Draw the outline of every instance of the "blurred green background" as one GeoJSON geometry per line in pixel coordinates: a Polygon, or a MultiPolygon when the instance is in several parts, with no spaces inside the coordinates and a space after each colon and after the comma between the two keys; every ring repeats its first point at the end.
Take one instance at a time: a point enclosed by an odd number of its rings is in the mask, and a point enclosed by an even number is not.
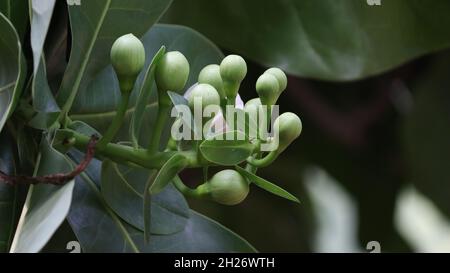
{"type": "Polygon", "coordinates": [[[219,221],[247,239],[260,251],[288,252],[338,252],[369,251],[373,249],[367,245],[370,241],[378,242],[383,252],[424,251],[450,251],[450,174],[450,52],[446,51],[450,38],[449,1],[381,1],[381,6],[370,6],[364,1],[201,1],[178,1],[173,2],[163,21],[191,26],[218,44],[225,53],[239,53],[249,60],[249,72],[240,93],[245,101],[256,96],[254,85],[258,76],[269,66],[278,66],[290,73],[288,87],[279,102],[281,112],[292,111],[301,117],[304,129],[300,138],[270,167],[261,170],[261,175],[277,183],[300,198],[300,205],[277,198],[257,188],[252,188],[248,200],[235,207],[226,207],[212,203],[188,200],[192,207],[219,221]]]}

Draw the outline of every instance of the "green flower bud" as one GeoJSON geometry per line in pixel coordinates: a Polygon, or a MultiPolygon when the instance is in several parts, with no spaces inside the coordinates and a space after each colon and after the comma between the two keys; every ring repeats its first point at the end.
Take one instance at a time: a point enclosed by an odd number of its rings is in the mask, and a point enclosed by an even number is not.
{"type": "Polygon", "coordinates": [[[121,91],[131,91],[138,75],[141,71],[144,65],[145,61],[145,50],[143,45],[141,41],[131,33],[120,37],[113,43],[110,54],[111,62],[119,81],[121,91]]]}
{"type": "Polygon", "coordinates": [[[259,111],[259,107],[262,105],[260,100],[259,98],[255,98],[248,101],[247,102],[244,107],[244,111],[248,113],[250,117],[254,119],[257,123],[258,119],[259,111]]]}
{"type": "Polygon", "coordinates": [[[256,83],[256,90],[260,99],[261,99],[262,104],[265,105],[271,106],[275,104],[279,96],[279,89],[280,89],[277,78],[271,74],[267,73],[263,73],[258,79],[256,83]]]}
{"type": "MultiPolygon", "coordinates": [[[[259,98],[255,98],[246,102],[245,107],[244,105],[244,110],[254,122],[249,124],[251,126],[256,126],[257,133],[259,138],[262,139],[264,138],[263,130],[266,129],[264,126],[260,126],[260,124],[267,124],[267,117],[266,115],[260,116],[260,109],[262,105],[261,101],[259,98]]],[[[255,129],[251,127],[250,129],[255,129]]]]}
{"type": "Polygon", "coordinates": [[[218,93],[214,87],[212,85],[208,84],[199,84],[195,86],[194,86],[189,96],[188,101],[191,111],[194,111],[194,103],[196,99],[201,99],[202,107],[204,108],[210,105],[220,105],[220,97],[218,93]]]}
{"type": "Polygon", "coordinates": [[[298,138],[301,133],[302,129],[302,123],[299,117],[295,113],[287,112],[282,114],[275,120],[274,125],[274,129],[275,137],[278,137],[279,145],[277,149],[278,153],[280,153],[286,149],[296,138],[298,138]]]}
{"type": "Polygon", "coordinates": [[[275,76],[278,81],[279,87],[279,94],[285,90],[287,86],[287,77],[285,73],[280,69],[275,67],[271,68],[270,68],[264,72],[272,75],[275,76]]]}
{"type": "Polygon", "coordinates": [[[156,67],[155,75],[155,79],[157,86],[159,92],[165,92],[167,91],[178,92],[182,91],[188,79],[190,67],[189,68],[189,63],[186,58],[183,54],[177,51],[172,51],[166,53],[159,62],[156,67]]]}
{"type": "Polygon", "coordinates": [[[220,66],[216,64],[212,64],[206,66],[200,71],[198,79],[198,83],[203,83],[212,85],[217,91],[219,94],[221,99],[226,98],[225,94],[223,90],[223,82],[220,73],[220,66]]]}
{"type": "Polygon", "coordinates": [[[252,99],[251,99],[245,103],[244,110],[248,108],[248,107],[261,106],[262,104],[260,98],[254,98],[252,99]]]}
{"type": "Polygon", "coordinates": [[[240,84],[245,77],[247,73],[247,66],[245,60],[241,56],[235,55],[229,55],[223,59],[220,65],[220,74],[223,81],[224,87],[224,91],[227,98],[234,99],[237,95],[240,85],[240,84]]]}
{"type": "Polygon", "coordinates": [[[210,196],[213,200],[221,204],[228,205],[235,205],[240,203],[245,199],[249,192],[249,185],[245,178],[235,170],[229,170],[223,170],[215,174],[207,184],[210,196]]]}

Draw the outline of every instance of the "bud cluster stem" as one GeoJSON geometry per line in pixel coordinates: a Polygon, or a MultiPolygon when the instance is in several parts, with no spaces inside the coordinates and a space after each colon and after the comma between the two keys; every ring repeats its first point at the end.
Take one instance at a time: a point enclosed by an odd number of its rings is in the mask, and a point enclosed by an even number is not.
{"type": "Polygon", "coordinates": [[[112,141],[119,130],[123,122],[126,112],[128,108],[128,104],[131,91],[124,91],[126,92],[122,92],[122,96],[120,100],[119,105],[117,109],[116,114],[109,127],[106,132],[100,140],[97,145],[99,148],[103,148],[104,146],[112,141]]]}
{"type": "Polygon", "coordinates": [[[255,167],[266,167],[269,165],[278,157],[279,153],[276,151],[270,151],[265,157],[258,159],[253,157],[249,157],[247,160],[247,162],[251,165],[255,167]]]}
{"type": "Polygon", "coordinates": [[[160,145],[161,134],[162,135],[167,119],[169,115],[170,107],[170,105],[165,103],[159,102],[158,105],[158,109],[155,126],[152,131],[152,133],[149,144],[147,150],[148,154],[152,154],[157,153],[160,145]]]}

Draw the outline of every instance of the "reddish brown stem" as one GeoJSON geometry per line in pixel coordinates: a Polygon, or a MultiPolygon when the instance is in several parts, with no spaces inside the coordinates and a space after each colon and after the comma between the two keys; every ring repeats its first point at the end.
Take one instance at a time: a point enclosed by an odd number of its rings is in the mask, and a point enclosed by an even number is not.
{"type": "Polygon", "coordinates": [[[91,161],[94,156],[95,152],[95,146],[98,140],[97,136],[93,135],[88,143],[84,159],[75,167],[75,169],[68,173],[59,173],[41,176],[37,176],[13,175],[8,175],[1,171],[0,172],[0,180],[6,183],[11,185],[24,184],[45,184],[62,185],[66,183],[74,178],[85,170],[91,161]]]}

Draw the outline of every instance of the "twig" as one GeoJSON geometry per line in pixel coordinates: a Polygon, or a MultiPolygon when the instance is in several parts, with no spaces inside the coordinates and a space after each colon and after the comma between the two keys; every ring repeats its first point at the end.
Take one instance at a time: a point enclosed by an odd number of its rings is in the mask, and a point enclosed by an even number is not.
{"type": "Polygon", "coordinates": [[[75,167],[75,169],[68,173],[59,173],[41,176],[37,176],[13,175],[8,175],[1,171],[0,172],[0,180],[10,185],[25,184],[45,184],[62,185],[66,183],[74,178],[85,170],[91,161],[94,156],[95,152],[95,147],[98,140],[97,136],[93,135],[88,143],[84,159],[75,167]]]}

